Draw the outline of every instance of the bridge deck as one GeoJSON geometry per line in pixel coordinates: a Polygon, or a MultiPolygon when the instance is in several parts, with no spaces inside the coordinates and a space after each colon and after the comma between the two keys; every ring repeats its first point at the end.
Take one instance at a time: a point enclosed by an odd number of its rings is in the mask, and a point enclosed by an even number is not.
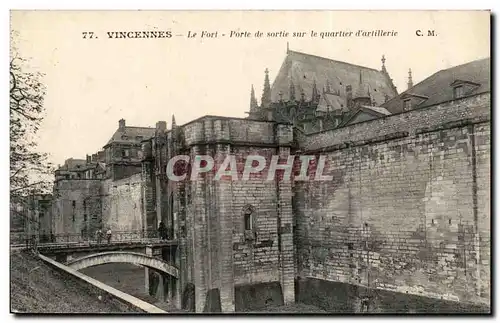
{"type": "Polygon", "coordinates": [[[64,252],[80,251],[89,250],[94,250],[98,251],[103,250],[109,250],[126,249],[133,248],[150,246],[154,247],[165,246],[177,246],[178,243],[177,240],[144,239],[143,240],[131,241],[119,241],[108,243],[104,242],[99,244],[95,242],[55,243],[45,243],[37,245],[40,252],[49,252],[53,253],[64,252]]]}

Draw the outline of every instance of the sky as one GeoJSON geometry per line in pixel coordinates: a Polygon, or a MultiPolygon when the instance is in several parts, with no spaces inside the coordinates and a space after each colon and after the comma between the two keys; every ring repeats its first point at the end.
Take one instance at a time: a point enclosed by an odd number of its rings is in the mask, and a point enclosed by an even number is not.
{"type": "Polygon", "coordinates": [[[29,68],[43,73],[47,91],[45,99],[46,115],[38,135],[40,151],[49,153],[51,162],[62,165],[67,158],[83,158],[102,149],[117,128],[119,119],[125,119],[127,125],[154,127],[157,121],[166,120],[170,129],[171,118],[174,114],[178,125],[205,115],[245,117],[249,107],[251,87],[253,83],[259,101],[264,80],[264,71],[267,67],[272,83],[285,57],[287,45],[293,50],[377,69],[381,69],[381,56],[386,55],[385,65],[400,93],[406,89],[408,69],[412,68],[414,85],[439,70],[490,56],[490,13],[484,11],[210,11],[13,11],[11,15],[11,29],[19,33],[15,40],[19,55],[30,60],[29,68]],[[395,37],[310,37],[313,32],[357,31],[385,30],[398,32],[395,37]],[[144,39],[108,39],[107,32],[169,31],[174,35],[170,38],[144,39]],[[265,37],[267,32],[286,32],[306,32],[306,37],[265,37]],[[241,32],[248,31],[253,37],[247,38],[229,38],[230,31],[241,32]],[[203,31],[210,33],[218,32],[217,38],[199,38],[203,31]],[[427,35],[427,30],[435,30],[435,36],[416,36],[416,29],[427,35]],[[94,32],[93,39],[83,38],[83,32],[94,32]],[[259,38],[253,36],[259,30],[265,35],[259,38]],[[198,34],[193,38],[187,38],[188,32],[198,34]]]}

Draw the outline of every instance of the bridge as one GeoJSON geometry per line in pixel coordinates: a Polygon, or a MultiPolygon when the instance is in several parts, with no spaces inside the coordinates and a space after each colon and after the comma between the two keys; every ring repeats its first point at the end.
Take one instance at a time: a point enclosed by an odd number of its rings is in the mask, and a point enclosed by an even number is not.
{"type": "Polygon", "coordinates": [[[145,289],[147,293],[162,301],[170,301],[176,303],[180,308],[180,285],[177,281],[179,277],[179,262],[177,250],[178,242],[172,239],[168,240],[160,239],[155,232],[127,232],[123,231],[113,233],[111,239],[99,239],[72,234],[65,234],[51,237],[50,241],[41,242],[35,237],[26,235],[22,236],[18,234],[16,239],[11,239],[11,250],[32,249],[65,265],[77,270],[109,263],[130,263],[144,267],[145,275],[145,289]]]}
{"type": "Polygon", "coordinates": [[[174,277],[179,277],[179,273],[178,269],[165,261],[154,257],[139,253],[133,252],[102,252],[79,258],[67,262],[66,265],[76,270],[80,270],[84,268],[105,264],[110,263],[127,263],[138,264],[153,269],[157,270],[174,277]]]}

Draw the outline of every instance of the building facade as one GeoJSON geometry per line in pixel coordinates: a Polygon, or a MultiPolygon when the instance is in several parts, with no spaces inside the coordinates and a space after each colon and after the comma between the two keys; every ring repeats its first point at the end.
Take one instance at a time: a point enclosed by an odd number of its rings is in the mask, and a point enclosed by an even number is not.
{"type": "Polygon", "coordinates": [[[178,300],[191,287],[194,294],[196,312],[219,310],[225,312],[250,310],[271,304],[308,303],[336,312],[412,312],[480,310],[490,305],[490,138],[491,104],[489,58],[440,71],[414,86],[409,79],[409,89],[398,95],[383,65],[381,72],[290,51],[272,87],[267,74],[260,107],[252,94],[250,116],[246,119],[206,116],[178,127],[173,118],[170,128],[162,121],[138,134],[127,131],[124,122],[106,146],[106,177],[91,179],[61,178],[57,187],[55,218],[60,231],[80,232],[89,220],[84,201],[90,196],[99,201],[101,225],[117,230],[156,232],[159,221],[165,224],[169,240],[179,241],[174,261],[180,271],[178,300]],[[333,179],[325,181],[287,181],[277,176],[269,180],[265,169],[247,180],[219,179],[213,171],[200,173],[195,180],[190,180],[196,156],[212,156],[215,170],[223,166],[227,156],[235,157],[236,173],[239,177],[248,156],[260,156],[269,164],[277,156],[276,162],[284,163],[301,155],[324,156],[326,173],[333,179]],[[172,169],[177,176],[188,175],[187,179],[175,181],[169,178],[169,162],[175,156],[185,156],[172,169]],[[310,75],[311,66],[318,66],[310,75]]]}

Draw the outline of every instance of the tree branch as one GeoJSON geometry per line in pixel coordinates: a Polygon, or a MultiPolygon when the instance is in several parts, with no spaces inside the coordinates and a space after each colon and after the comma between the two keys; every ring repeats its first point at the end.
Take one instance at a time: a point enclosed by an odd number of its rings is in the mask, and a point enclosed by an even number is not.
{"type": "Polygon", "coordinates": [[[11,193],[21,190],[40,184],[44,183],[44,181],[41,181],[33,183],[14,189],[13,189],[10,191],[11,193]]]}
{"type": "Polygon", "coordinates": [[[10,176],[11,181],[21,170],[25,169],[25,166],[23,166],[19,168],[15,173],[10,176]]]}

